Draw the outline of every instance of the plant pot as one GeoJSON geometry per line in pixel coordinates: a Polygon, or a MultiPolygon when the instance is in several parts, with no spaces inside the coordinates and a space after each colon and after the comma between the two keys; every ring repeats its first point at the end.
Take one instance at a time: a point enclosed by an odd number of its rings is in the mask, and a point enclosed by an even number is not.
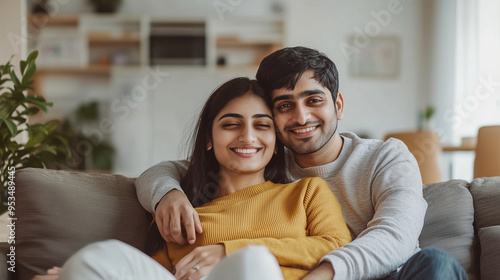
{"type": "Polygon", "coordinates": [[[115,13],[118,9],[121,3],[121,0],[91,0],[91,2],[94,8],[94,12],[99,13],[115,13]]]}

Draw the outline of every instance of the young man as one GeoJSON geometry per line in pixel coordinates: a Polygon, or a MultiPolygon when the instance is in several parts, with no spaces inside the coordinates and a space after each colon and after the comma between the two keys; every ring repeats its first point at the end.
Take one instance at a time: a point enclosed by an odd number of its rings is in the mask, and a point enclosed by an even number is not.
{"type": "MultiPolygon", "coordinates": [[[[302,279],[356,279],[388,277],[388,279],[466,279],[465,272],[454,258],[443,251],[435,249],[419,249],[418,240],[422,227],[427,206],[422,193],[422,184],[418,166],[415,159],[402,142],[391,138],[387,141],[361,139],[352,133],[338,133],[337,124],[343,117],[344,104],[342,95],[338,90],[338,74],[334,63],[316,50],[300,47],[282,49],[270,55],[263,60],[256,75],[257,79],[267,92],[272,106],[277,135],[287,148],[287,163],[288,175],[291,181],[306,177],[320,177],[327,181],[331,189],[339,201],[346,221],[354,241],[327,254],[316,268],[302,279]]],[[[157,222],[162,235],[168,242],[194,242],[197,233],[202,231],[197,215],[178,184],[186,168],[186,162],[163,162],[145,171],[137,180],[136,186],[140,202],[148,210],[155,213],[157,222]]]]}

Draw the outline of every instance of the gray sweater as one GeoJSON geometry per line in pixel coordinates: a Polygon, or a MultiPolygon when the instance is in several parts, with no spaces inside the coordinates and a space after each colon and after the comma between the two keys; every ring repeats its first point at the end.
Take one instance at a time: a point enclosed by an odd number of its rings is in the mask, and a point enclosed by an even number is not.
{"type": "MultiPolygon", "coordinates": [[[[416,160],[401,141],[392,138],[386,141],[362,139],[351,133],[341,133],[344,143],[339,157],[333,162],[325,165],[307,168],[302,168],[295,163],[292,152],[287,151],[286,159],[290,180],[297,180],[304,177],[321,177],[327,182],[341,205],[344,217],[354,240],[350,243],[329,253],[320,260],[330,262],[335,270],[335,279],[369,279],[382,277],[395,270],[419,250],[418,238],[422,229],[427,205],[423,197],[421,178],[416,160]]],[[[168,191],[175,189],[180,190],[179,182],[187,169],[188,161],[178,161],[176,162],[163,162],[148,169],[136,180],[136,187],[139,201],[147,211],[153,212],[155,206],[168,191]]]]}

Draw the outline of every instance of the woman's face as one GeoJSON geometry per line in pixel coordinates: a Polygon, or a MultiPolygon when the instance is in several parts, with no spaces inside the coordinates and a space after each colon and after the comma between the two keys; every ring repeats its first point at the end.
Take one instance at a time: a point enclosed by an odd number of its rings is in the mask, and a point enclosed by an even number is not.
{"type": "Polygon", "coordinates": [[[212,141],[208,144],[213,146],[215,156],[219,164],[221,172],[241,174],[248,174],[261,172],[263,177],[265,167],[272,158],[275,148],[275,144],[276,138],[274,125],[271,112],[263,100],[259,97],[247,93],[241,97],[231,100],[219,113],[215,118],[212,125],[212,141]]]}

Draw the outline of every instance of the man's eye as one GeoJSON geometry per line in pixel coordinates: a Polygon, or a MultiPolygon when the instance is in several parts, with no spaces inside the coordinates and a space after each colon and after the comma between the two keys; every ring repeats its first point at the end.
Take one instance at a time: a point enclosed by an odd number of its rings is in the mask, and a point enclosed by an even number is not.
{"type": "Polygon", "coordinates": [[[277,109],[280,110],[281,110],[291,107],[291,105],[289,104],[282,104],[278,106],[277,109]]]}
{"type": "Polygon", "coordinates": [[[312,99],[308,101],[311,103],[318,103],[323,101],[320,99],[314,98],[316,99],[312,99]]]}

